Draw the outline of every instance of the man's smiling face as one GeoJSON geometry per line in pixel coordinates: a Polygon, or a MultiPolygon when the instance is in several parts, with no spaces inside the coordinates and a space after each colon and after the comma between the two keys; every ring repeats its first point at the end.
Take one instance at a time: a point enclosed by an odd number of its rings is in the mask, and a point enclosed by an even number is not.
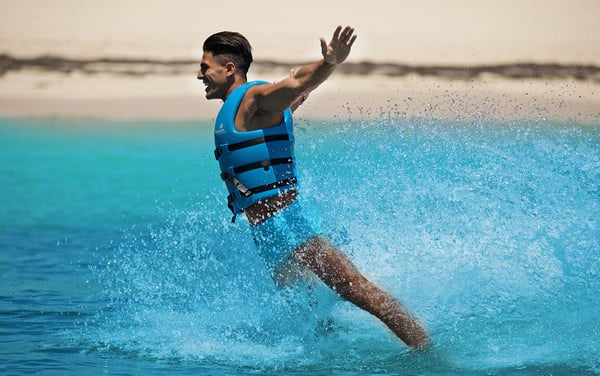
{"type": "Polygon", "coordinates": [[[206,87],[205,91],[207,99],[225,99],[227,95],[229,87],[228,70],[227,63],[224,64],[209,51],[205,51],[203,54],[199,71],[197,76],[198,80],[202,80],[206,87]]]}

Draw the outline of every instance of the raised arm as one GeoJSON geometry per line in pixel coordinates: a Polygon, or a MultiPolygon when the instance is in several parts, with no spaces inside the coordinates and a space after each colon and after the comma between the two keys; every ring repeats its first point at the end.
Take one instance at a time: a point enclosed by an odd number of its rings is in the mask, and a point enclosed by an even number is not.
{"type": "Polygon", "coordinates": [[[317,62],[303,66],[288,77],[281,81],[273,84],[254,86],[248,93],[253,100],[252,105],[257,112],[262,112],[271,113],[280,112],[291,106],[300,98],[306,95],[316,88],[328,78],[335,69],[336,65],[345,61],[349,54],[352,46],[357,37],[354,33],[354,29],[349,26],[344,27],[338,26],[334,32],[331,40],[328,45],[324,38],[320,38],[321,49],[323,58],[317,62]]]}

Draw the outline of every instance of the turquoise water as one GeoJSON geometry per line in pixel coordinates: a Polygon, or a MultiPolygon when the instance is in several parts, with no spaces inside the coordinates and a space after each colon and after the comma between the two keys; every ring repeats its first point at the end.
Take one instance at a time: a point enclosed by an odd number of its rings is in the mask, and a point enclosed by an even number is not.
{"type": "Polygon", "coordinates": [[[421,318],[431,334],[433,346],[424,352],[410,352],[374,319],[337,298],[320,285],[276,289],[257,257],[245,221],[231,225],[214,159],[210,124],[188,123],[73,121],[0,118],[0,374],[221,375],[267,374],[312,375],[514,375],[600,375],[600,133],[598,126],[519,122],[497,124],[449,122],[388,117],[379,121],[353,120],[325,123],[300,120],[297,124],[297,149],[304,194],[312,197],[320,207],[326,231],[367,276],[395,294],[421,318]]]}

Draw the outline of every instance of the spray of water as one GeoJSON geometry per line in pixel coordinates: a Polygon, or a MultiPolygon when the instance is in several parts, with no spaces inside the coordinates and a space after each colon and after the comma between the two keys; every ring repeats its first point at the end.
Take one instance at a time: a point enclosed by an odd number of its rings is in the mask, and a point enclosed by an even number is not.
{"type": "Polygon", "coordinates": [[[314,372],[319,369],[366,370],[372,373],[450,369],[468,371],[546,365],[567,364],[585,369],[598,369],[600,318],[600,241],[598,219],[600,215],[600,135],[594,127],[522,122],[495,124],[433,121],[429,119],[407,119],[387,113],[378,121],[354,119],[333,124],[299,123],[296,139],[303,193],[313,198],[321,209],[326,232],[346,252],[366,275],[401,299],[425,322],[432,336],[432,348],[422,353],[410,352],[373,318],[340,300],[318,282],[287,288],[277,287],[257,254],[245,223],[231,224],[221,205],[221,186],[214,187],[206,200],[200,200],[186,209],[165,209],[162,223],[125,230],[124,239],[96,271],[110,303],[93,321],[94,337],[100,348],[157,359],[177,359],[271,370],[314,372]]]}

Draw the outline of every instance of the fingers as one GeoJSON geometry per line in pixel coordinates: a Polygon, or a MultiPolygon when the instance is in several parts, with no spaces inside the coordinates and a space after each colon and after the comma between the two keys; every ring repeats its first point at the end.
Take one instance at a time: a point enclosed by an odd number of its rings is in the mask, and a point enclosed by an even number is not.
{"type": "Polygon", "coordinates": [[[320,40],[320,42],[322,53],[325,56],[327,52],[328,47],[327,43],[325,39],[321,37],[320,40]]]}
{"type": "MultiPolygon", "coordinates": [[[[331,43],[340,42],[349,46],[352,46],[357,37],[354,33],[355,29],[350,26],[346,26],[342,31],[342,26],[337,26],[332,36],[331,43]]],[[[324,38],[320,38],[322,50],[324,51],[327,44],[324,38]]]]}
{"type": "Polygon", "coordinates": [[[340,35],[340,31],[342,30],[342,26],[338,26],[335,30],[333,34],[332,40],[338,40],[340,35]]]}
{"type": "MultiPolygon", "coordinates": [[[[340,42],[349,46],[352,46],[357,37],[354,33],[355,29],[349,26],[347,26],[339,33],[339,38],[340,42]]],[[[337,26],[339,27],[335,30],[337,31],[341,29],[341,26],[337,26]]]]}
{"type": "Polygon", "coordinates": [[[356,38],[354,34],[355,29],[350,26],[346,26],[342,31],[342,26],[338,26],[335,30],[333,34],[332,41],[338,40],[343,43],[347,44],[349,43],[353,43],[356,38]]]}
{"type": "Polygon", "coordinates": [[[331,41],[327,44],[324,38],[320,38],[321,48],[322,54],[326,62],[333,64],[337,64],[343,62],[347,57],[353,44],[358,37],[354,34],[355,29],[353,27],[349,26],[342,28],[342,26],[337,26],[333,34],[331,41]]]}

